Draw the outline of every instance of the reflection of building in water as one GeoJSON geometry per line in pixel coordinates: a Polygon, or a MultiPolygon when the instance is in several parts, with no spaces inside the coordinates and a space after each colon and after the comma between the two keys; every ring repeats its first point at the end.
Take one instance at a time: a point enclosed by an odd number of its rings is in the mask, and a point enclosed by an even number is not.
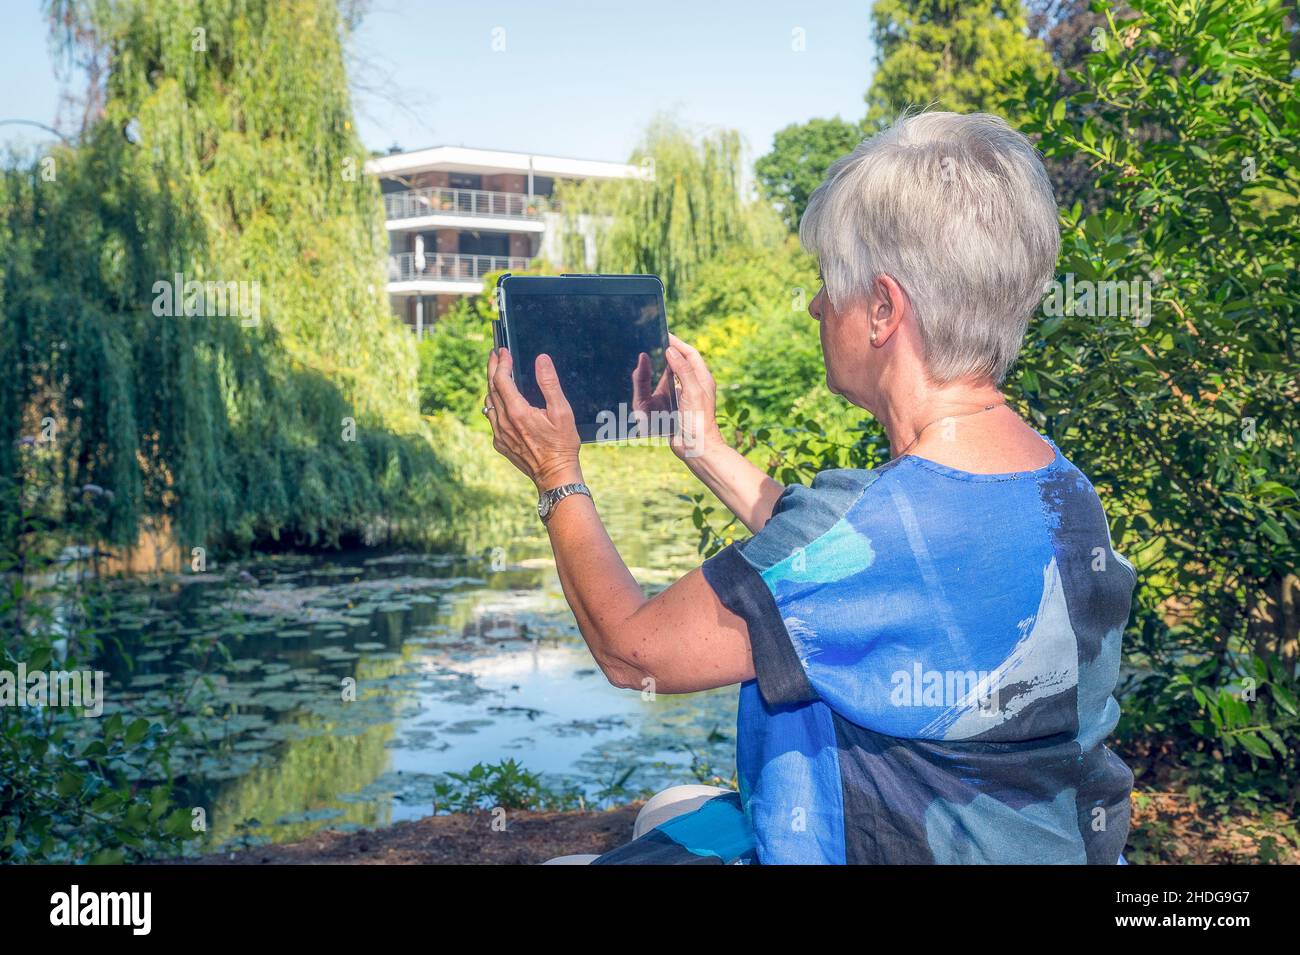
{"type": "MultiPolygon", "coordinates": [[[[387,286],[393,310],[420,335],[459,297],[481,293],[483,276],[502,270],[524,271],[538,258],[560,265],[562,218],[553,197],[557,182],[642,177],[642,168],[628,164],[449,146],[443,146],[409,152],[395,152],[369,160],[366,171],[380,177],[390,248],[387,286]]],[[[593,268],[594,245],[589,235],[587,268],[593,268]]]]}

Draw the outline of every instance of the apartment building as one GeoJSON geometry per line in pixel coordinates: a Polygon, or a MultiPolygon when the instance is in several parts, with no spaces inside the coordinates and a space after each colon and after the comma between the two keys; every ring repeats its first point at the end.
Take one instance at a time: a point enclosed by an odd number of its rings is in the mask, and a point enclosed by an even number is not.
{"type": "Polygon", "coordinates": [[[420,337],[458,297],[481,293],[483,276],[496,270],[528,270],[538,258],[571,268],[591,268],[591,264],[561,262],[562,215],[554,198],[557,183],[568,180],[643,178],[646,174],[640,167],[626,164],[450,146],[442,146],[408,152],[394,152],[370,160],[365,169],[380,178],[390,244],[388,290],[393,309],[420,337]]]}

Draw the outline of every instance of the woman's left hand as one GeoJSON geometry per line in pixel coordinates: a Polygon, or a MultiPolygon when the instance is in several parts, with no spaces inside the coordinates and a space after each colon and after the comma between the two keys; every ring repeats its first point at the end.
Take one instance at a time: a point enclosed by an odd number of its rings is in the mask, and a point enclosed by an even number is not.
{"type": "Polygon", "coordinates": [[[564,395],[552,361],[547,354],[539,355],[535,363],[535,376],[546,403],[545,409],[534,408],[520,393],[512,378],[512,358],[506,348],[493,349],[488,362],[488,392],[485,405],[494,436],[493,446],[535,483],[540,491],[583,480],[579,464],[580,439],[569,402],[564,395]]]}

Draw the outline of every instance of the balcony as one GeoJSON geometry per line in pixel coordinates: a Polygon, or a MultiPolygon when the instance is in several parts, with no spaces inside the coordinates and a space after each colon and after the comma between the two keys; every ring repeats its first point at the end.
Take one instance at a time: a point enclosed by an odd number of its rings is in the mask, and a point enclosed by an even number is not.
{"type": "Polygon", "coordinates": [[[406,289],[390,287],[390,291],[426,292],[475,293],[481,290],[481,279],[491,272],[509,270],[527,270],[533,259],[526,257],[439,253],[419,254],[409,252],[389,255],[388,279],[390,283],[417,283],[406,289]]]}
{"type": "Polygon", "coordinates": [[[409,219],[424,219],[435,217],[541,220],[543,214],[557,207],[545,197],[518,193],[436,187],[391,192],[384,195],[386,219],[390,222],[409,219]]]}

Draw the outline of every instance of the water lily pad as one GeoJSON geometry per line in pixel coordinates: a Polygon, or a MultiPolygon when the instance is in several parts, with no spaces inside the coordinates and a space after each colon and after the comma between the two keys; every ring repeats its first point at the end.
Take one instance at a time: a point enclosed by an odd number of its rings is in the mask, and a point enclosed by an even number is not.
{"type": "Polygon", "coordinates": [[[456,722],[443,728],[444,733],[459,735],[468,735],[476,733],[482,728],[493,725],[493,720],[477,719],[469,719],[456,722]]]}

